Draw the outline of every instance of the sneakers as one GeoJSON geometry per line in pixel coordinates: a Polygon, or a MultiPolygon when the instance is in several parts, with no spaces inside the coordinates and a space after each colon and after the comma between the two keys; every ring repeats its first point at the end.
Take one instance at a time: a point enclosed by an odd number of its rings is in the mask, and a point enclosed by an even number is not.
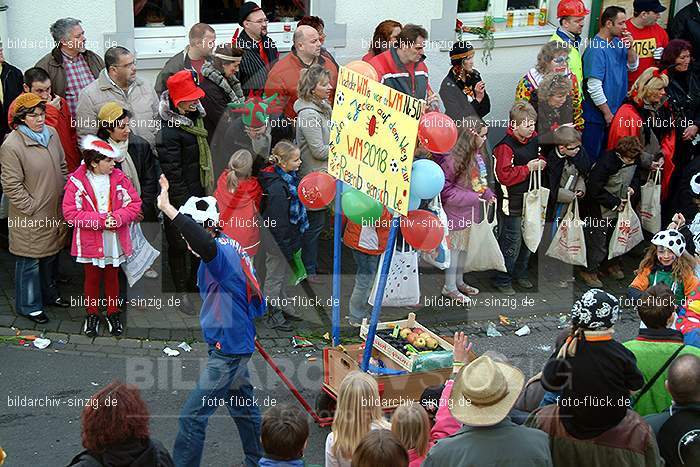
{"type": "Polygon", "coordinates": [[[510,285],[506,285],[500,286],[502,285],[497,285],[496,288],[500,293],[505,295],[508,296],[512,296],[516,294],[516,293],[512,286],[509,284],[510,285]]]}
{"type": "Polygon", "coordinates": [[[83,332],[86,336],[91,337],[97,337],[99,330],[99,316],[94,314],[88,314],[85,320],[83,328],[83,332]]]}
{"type": "Polygon", "coordinates": [[[107,316],[106,320],[108,325],[108,330],[112,336],[120,336],[123,332],[123,326],[120,319],[120,314],[122,314],[118,312],[107,316]]]}
{"type": "Polygon", "coordinates": [[[459,305],[466,306],[471,306],[471,299],[457,290],[452,291],[448,290],[443,287],[441,292],[442,296],[449,299],[459,305]]]}
{"type": "Polygon", "coordinates": [[[144,274],[145,277],[149,279],[157,279],[159,276],[158,272],[153,269],[148,269],[144,274]]]}
{"type": "Polygon", "coordinates": [[[580,271],[580,276],[586,285],[592,288],[602,288],[603,284],[598,277],[597,273],[593,273],[585,271],[580,271]]]}
{"type": "Polygon", "coordinates": [[[292,326],[285,318],[283,313],[278,309],[271,308],[267,315],[266,323],[268,328],[288,332],[293,330],[292,326]]]}
{"type": "Polygon", "coordinates": [[[179,296],[180,301],[179,308],[182,313],[192,316],[198,314],[194,304],[187,293],[184,293],[179,296]]]}
{"type": "Polygon", "coordinates": [[[45,312],[41,311],[33,315],[26,315],[25,317],[34,322],[40,324],[44,324],[50,321],[49,320],[49,319],[45,312]]]}
{"type": "Polygon", "coordinates": [[[608,274],[613,278],[617,280],[620,280],[624,279],[625,275],[623,271],[621,269],[619,265],[612,265],[608,270],[608,274]]]}
{"type": "Polygon", "coordinates": [[[534,286],[530,280],[526,278],[521,278],[523,279],[519,279],[516,281],[517,285],[525,289],[532,289],[534,286]]]}

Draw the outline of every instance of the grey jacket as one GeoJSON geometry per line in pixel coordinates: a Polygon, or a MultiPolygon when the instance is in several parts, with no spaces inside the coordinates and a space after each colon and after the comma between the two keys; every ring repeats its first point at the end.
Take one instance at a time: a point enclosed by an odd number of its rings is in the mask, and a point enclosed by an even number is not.
{"type": "Polygon", "coordinates": [[[542,431],[517,425],[507,418],[496,425],[489,427],[476,427],[464,426],[455,434],[437,441],[436,445],[431,448],[421,467],[440,467],[445,466],[460,467],[483,466],[553,467],[548,435],[542,431]]]}
{"type": "Polygon", "coordinates": [[[142,137],[154,148],[155,138],[160,120],[158,116],[158,98],[153,89],[146,85],[144,81],[137,77],[126,93],[113,82],[107,74],[106,69],[103,69],[96,80],[90,84],[81,91],[75,117],[77,134],[80,137],[91,134],[97,134],[97,116],[100,109],[105,103],[113,101],[118,103],[132,114],[130,127],[134,134],[142,137]]]}
{"type": "Polygon", "coordinates": [[[326,170],[329,151],[331,108],[327,101],[320,104],[314,102],[298,99],[294,105],[294,110],[297,114],[296,127],[296,141],[300,149],[302,164],[299,170],[299,176],[302,177],[313,171],[326,170]]]}

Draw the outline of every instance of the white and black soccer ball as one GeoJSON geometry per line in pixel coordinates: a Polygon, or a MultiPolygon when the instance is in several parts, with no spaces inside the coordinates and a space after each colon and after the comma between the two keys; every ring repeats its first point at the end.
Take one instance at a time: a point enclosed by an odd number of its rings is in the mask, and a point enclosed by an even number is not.
{"type": "Polygon", "coordinates": [[[396,173],[399,171],[399,165],[397,161],[393,159],[392,159],[390,163],[390,166],[391,172],[396,173]]]}
{"type": "Polygon", "coordinates": [[[684,253],[686,246],[685,238],[678,230],[672,229],[659,231],[651,240],[652,244],[670,249],[676,257],[680,257],[684,253]]]}
{"type": "Polygon", "coordinates": [[[690,183],[690,187],[693,194],[695,198],[700,198],[700,172],[694,175],[691,179],[690,183]]]}
{"type": "Polygon", "coordinates": [[[344,102],[344,95],[342,91],[338,91],[336,95],[336,100],[337,104],[342,105],[344,102]]]}
{"type": "Polygon", "coordinates": [[[214,227],[219,225],[219,212],[215,198],[211,196],[205,197],[193,197],[195,196],[189,198],[185,204],[179,208],[179,212],[187,216],[191,217],[194,221],[207,227],[214,227]]]}

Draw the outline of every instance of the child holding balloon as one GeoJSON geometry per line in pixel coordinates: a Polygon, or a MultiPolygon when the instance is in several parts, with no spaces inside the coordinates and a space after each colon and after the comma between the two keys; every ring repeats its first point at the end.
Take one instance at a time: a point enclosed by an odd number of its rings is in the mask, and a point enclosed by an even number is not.
{"type": "Polygon", "coordinates": [[[294,261],[294,257],[300,254],[302,234],[308,229],[309,225],[306,209],[300,201],[297,190],[298,184],[297,171],[302,163],[299,148],[290,142],[283,139],[274,146],[270,159],[271,164],[259,172],[258,178],[263,189],[263,197],[261,205],[261,213],[264,224],[269,227],[262,230],[263,243],[266,247],[266,276],[264,286],[264,291],[268,306],[267,322],[269,327],[290,332],[292,328],[286,319],[299,319],[290,301],[287,300],[286,290],[290,267],[294,261]]]}
{"type": "Polygon", "coordinates": [[[492,204],[495,200],[495,195],[487,184],[487,167],[480,150],[486,140],[488,129],[483,122],[474,118],[468,118],[459,130],[459,136],[451,154],[443,160],[441,166],[445,175],[445,184],[441,193],[442,205],[448,220],[448,243],[450,250],[450,265],[445,272],[445,281],[442,291],[442,295],[461,304],[469,304],[469,296],[478,294],[480,290],[465,283],[463,279],[470,227],[472,223],[480,221],[480,205],[482,200],[492,204]]]}

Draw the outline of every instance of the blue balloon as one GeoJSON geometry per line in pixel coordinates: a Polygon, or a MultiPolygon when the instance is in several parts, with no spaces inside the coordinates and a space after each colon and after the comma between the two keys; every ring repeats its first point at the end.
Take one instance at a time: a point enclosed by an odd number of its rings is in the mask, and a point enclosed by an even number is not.
{"type": "Polygon", "coordinates": [[[422,200],[419,198],[414,197],[409,195],[408,211],[412,211],[418,209],[422,200]]]}
{"type": "Polygon", "coordinates": [[[413,163],[410,187],[410,196],[414,198],[423,199],[431,199],[438,195],[442,190],[444,186],[445,180],[444,172],[438,164],[428,159],[421,159],[413,163]]]}

